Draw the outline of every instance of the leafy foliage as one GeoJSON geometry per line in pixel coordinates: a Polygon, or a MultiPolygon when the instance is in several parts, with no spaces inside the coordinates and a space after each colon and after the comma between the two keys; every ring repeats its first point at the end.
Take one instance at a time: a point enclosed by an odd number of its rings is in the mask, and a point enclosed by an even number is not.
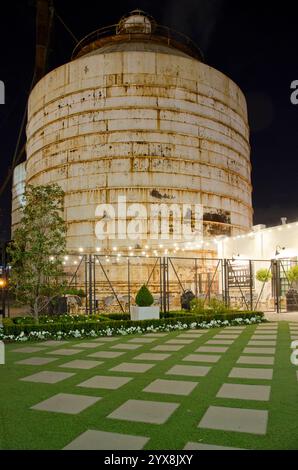
{"type": "Polygon", "coordinates": [[[297,265],[290,268],[287,273],[287,276],[290,282],[293,282],[298,281],[298,265],[297,265]]]}
{"type": "Polygon", "coordinates": [[[146,285],[143,285],[138,292],[136,296],[136,304],[141,307],[147,307],[151,306],[154,302],[154,299],[151,293],[147,287],[146,285]]]}
{"type": "Polygon", "coordinates": [[[21,334],[27,335],[34,331],[38,332],[47,332],[54,336],[61,332],[66,334],[77,330],[83,331],[86,337],[92,331],[96,333],[105,332],[109,329],[114,330],[134,328],[140,327],[144,329],[148,327],[153,328],[165,328],[180,323],[185,328],[190,327],[195,324],[202,322],[210,322],[214,321],[214,327],[217,326],[216,321],[226,321],[237,324],[239,319],[248,320],[256,317],[261,320],[264,315],[262,312],[254,312],[256,311],[246,312],[231,312],[224,314],[194,315],[184,315],[178,312],[170,318],[166,318],[153,320],[131,321],[132,320],[120,321],[115,320],[99,321],[92,320],[87,317],[87,321],[68,322],[58,321],[53,323],[24,325],[16,324],[3,324],[3,336],[17,336],[21,334]]]}
{"type": "Polygon", "coordinates": [[[265,268],[260,268],[256,273],[256,279],[260,282],[266,283],[270,281],[272,278],[272,276],[271,271],[265,268]]]}
{"type": "Polygon", "coordinates": [[[198,298],[191,300],[191,313],[193,313],[199,315],[221,314],[226,313],[234,309],[230,308],[232,307],[227,307],[224,302],[216,298],[211,298],[210,300],[204,299],[196,299],[198,298]]]}
{"type": "Polygon", "coordinates": [[[18,302],[30,306],[31,312],[37,320],[40,312],[44,310],[52,299],[63,292],[64,287],[62,258],[65,253],[66,241],[65,243],[66,226],[62,217],[64,206],[64,191],[56,184],[44,186],[28,186],[24,196],[24,204],[21,221],[13,236],[13,241],[10,245],[8,252],[10,257],[11,271],[10,285],[18,302]]]}

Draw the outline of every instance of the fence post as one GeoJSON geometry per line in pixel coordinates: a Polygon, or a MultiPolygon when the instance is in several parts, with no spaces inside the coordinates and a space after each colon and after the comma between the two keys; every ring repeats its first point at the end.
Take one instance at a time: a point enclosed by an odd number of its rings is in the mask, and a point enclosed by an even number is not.
{"type": "Polygon", "coordinates": [[[89,277],[88,281],[89,281],[88,285],[89,295],[89,314],[92,315],[93,311],[93,294],[92,271],[92,255],[89,255],[89,277]]]}
{"type": "Polygon", "coordinates": [[[249,260],[249,267],[250,285],[250,309],[253,310],[253,269],[252,262],[253,261],[249,260]]]}
{"type": "Polygon", "coordinates": [[[130,274],[130,261],[128,257],[127,259],[127,263],[128,263],[127,267],[128,279],[128,309],[130,315],[131,313],[131,303],[130,299],[131,291],[130,274]]]}
{"type": "Polygon", "coordinates": [[[223,262],[223,276],[224,298],[224,302],[227,307],[229,306],[229,288],[228,267],[228,263],[226,259],[224,259],[223,262]]]}

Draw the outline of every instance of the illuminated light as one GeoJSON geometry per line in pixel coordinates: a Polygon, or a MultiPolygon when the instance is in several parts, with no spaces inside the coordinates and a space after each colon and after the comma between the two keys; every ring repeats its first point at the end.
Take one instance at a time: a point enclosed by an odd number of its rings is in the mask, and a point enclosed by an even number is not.
{"type": "Polygon", "coordinates": [[[120,253],[118,253],[117,256],[119,258],[123,255],[120,253]]]}
{"type": "Polygon", "coordinates": [[[109,257],[108,259],[107,257],[106,262],[109,263],[110,261],[109,257]]]}
{"type": "Polygon", "coordinates": [[[69,259],[68,255],[67,257],[66,255],[64,258],[65,261],[68,261],[69,259]]]}
{"type": "Polygon", "coordinates": [[[287,225],[288,230],[289,229],[293,227],[291,225],[287,225]]]}
{"type": "Polygon", "coordinates": [[[101,248],[100,247],[96,247],[96,252],[100,252],[101,250],[101,248]]]}
{"type": "Polygon", "coordinates": [[[148,256],[150,255],[146,254],[146,258],[150,257],[148,256]]]}
{"type": "Polygon", "coordinates": [[[282,227],[278,227],[278,231],[281,231],[282,229],[282,227]]]}
{"type": "Polygon", "coordinates": [[[83,256],[79,256],[79,260],[82,260],[83,258],[83,256]]]}
{"type": "Polygon", "coordinates": [[[74,261],[73,264],[76,265],[79,263],[76,261],[74,261]]]}
{"type": "Polygon", "coordinates": [[[49,261],[54,261],[54,257],[52,256],[51,255],[49,259],[51,260],[49,261]]]}
{"type": "Polygon", "coordinates": [[[144,252],[143,250],[142,255],[145,256],[146,254],[145,250],[144,252]]]}
{"type": "Polygon", "coordinates": [[[96,260],[96,264],[99,264],[99,260],[96,260]]]}
{"type": "Polygon", "coordinates": [[[113,251],[117,251],[117,247],[113,247],[113,251]]]}
{"type": "Polygon", "coordinates": [[[149,246],[147,245],[145,245],[145,249],[148,250],[149,248],[149,246]]]}
{"type": "Polygon", "coordinates": [[[64,260],[62,264],[65,265],[66,265],[66,262],[64,260]]]}
{"type": "Polygon", "coordinates": [[[161,245],[160,243],[159,248],[161,248],[162,250],[163,247],[162,243],[161,245]]]}
{"type": "Polygon", "coordinates": [[[105,258],[108,259],[108,256],[106,254],[105,258]]]}
{"type": "Polygon", "coordinates": [[[132,249],[132,247],[130,245],[128,249],[131,251],[132,249]]]}
{"type": "Polygon", "coordinates": [[[6,282],[5,279],[0,279],[0,288],[4,288],[6,286],[6,282]]]}
{"type": "Polygon", "coordinates": [[[81,252],[85,251],[84,250],[81,246],[78,251],[81,252]]]}

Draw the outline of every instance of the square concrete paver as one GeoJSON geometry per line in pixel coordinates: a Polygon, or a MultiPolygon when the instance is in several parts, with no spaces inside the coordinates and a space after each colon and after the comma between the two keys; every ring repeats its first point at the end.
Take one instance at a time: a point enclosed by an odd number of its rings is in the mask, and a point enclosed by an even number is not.
{"type": "Polygon", "coordinates": [[[191,354],[182,359],[184,360],[182,361],[195,362],[200,362],[215,363],[219,361],[221,357],[220,355],[210,354],[191,354]]]}
{"type": "Polygon", "coordinates": [[[271,388],[270,386],[262,385],[253,385],[231,384],[223,384],[220,389],[216,396],[219,398],[228,398],[246,400],[269,401],[271,388]]]}
{"type": "Polygon", "coordinates": [[[260,355],[264,354],[264,355],[268,354],[270,355],[275,354],[275,348],[271,348],[261,347],[262,348],[254,347],[245,347],[243,351],[244,354],[260,354],[260,355]]]}
{"type": "Polygon", "coordinates": [[[87,370],[91,369],[100,365],[104,363],[102,361],[86,360],[81,360],[77,359],[79,360],[74,360],[61,365],[58,367],[65,368],[78,369],[87,370]]]}
{"type": "Polygon", "coordinates": [[[237,378],[252,379],[271,380],[273,375],[273,369],[255,368],[233,368],[229,374],[229,378],[237,378]]]}
{"type": "Polygon", "coordinates": [[[59,349],[45,353],[47,354],[60,355],[64,356],[68,356],[78,354],[84,351],[81,349],[74,349],[71,348],[67,349],[59,349]]]}
{"type": "Polygon", "coordinates": [[[173,339],[166,341],[165,344],[170,344],[185,345],[190,344],[195,340],[193,339],[173,339]]]}
{"type": "Polygon", "coordinates": [[[214,339],[213,340],[209,340],[205,343],[207,344],[214,345],[230,345],[234,343],[234,340],[218,339],[214,339]]]}
{"type": "Polygon", "coordinates": [[[198,339],[203,336],[203,333],[195,334],[189,334],[183,333],[185,334],[181,334],[177,336],[177,338],[182,339],[191,339],[193,340],[198,339]]]}
{"type": "Polygon", "coordinates": [[[145,437],[121,434],[116,433],[93,430],[88,430],[79,436],[66,446],[63,450],[134,450],[141,450],[149,440],[149,438],[145,437]]]}
{"type": "Polygon", "coordinates": [[[110,351],[99,351],[88,355],[88,357],[97,358],[110,359],[119,357],[125,354],[124,352],[110,351]]]}
{"type": "Polygon", "coordinates": [[[69,341],[50,340],[48,340],[40,343],[41,346],[52,347],[61,346],[69,343],[69,341]]]}
{"type": "Polygon", "coordinates": [[[210,406],[201,420],[198,426],[199,428],[216,429],[216,430],[231,431],[248,433],[262,435],[266,434],[268,415],[268,411],[264,410],[243,409],[226,407],[210,406]]]}
{"type": "Polygon", "coordinates": [[[235,340],[240,336],[238,335],[228,334],[224,334],[220,333],[222,334],[218,334],[212,338],[214,339],[212,340],[223,340],[227,339],[231,340],[235,340]]]}
{"type": "Polygon", "coordinates": [[[83,342],[85,343],[80,343],[76,345],[74,345],[74,347],[90,349],[93,349],[100,346],[104,344],[105,343],[101,343],[97,342],[98,343],[90,342],[83,342]]]}
{"type": "Polygon", "coordinates": [[[185,446],[183,450],[243,450],[239,448],[221,446],[208,444],[192,442],[188,442],[185,446]]]}
{"type": "Polygon", "coordinates": [[[126,402],[108,416],[108,418],[146,423],[161,424],[165,423],[174,412],[180,405],[177,403],[172,403],[151,401],[139,400],[129,400],[126,402]]]}
{"type": "Polygon", "coordinates": [[[58,372],[47,371],[43,371],[20,379],[22,381],[39,383],[54,384],[62,381],[76,374],[72,373],[58,372]]]}
{"type": "Polygon", "coordinates": [[[256,364],[265,365],[273,365],[274,363],[274,357],[267,357],[249,356],[240,356],[240,357],[237,362],[239,364],[247,364],[258,365],[256,364]]]}
{"type": "Polygon", "coordinates": [[[155,338],[151,338],[143,337],[141,338],[134,338],[128,341],[128,343],[141,343],[145,344],[147,343],[151,343],[157,340],[155,338]]]}
{"type": "Polygon", "coordinates": [[[57,358],[53,358],[35,357],[30,357],[30,358],[15,362],[15,364],[26,365],[31,365],[36,366],[41,365],[45,365],[55,361],[59,359],[57,358]]]}
{"type": "Polygon", "coordinates": [[[276,340],[276,335],[267,335],[261,334],[257,335],[256,333],[250,338],[253,340],[276,340]]]}
{"type": "Polygon", "coordinates": [[[139,355],[134,357],[133,360],[147,360],[151,361],[154,360],[161,361],[166,359],[170,357],[171,356],[170,354],[162,353],[143,353],[139,355]]]}
{"type": "Polygon", "coordinates": [[[95,342],[114,342],[120,339],[118,338],[120,337],[100,337],[95,340],[92,341],[95,342]]]}
{"type": "Polygon", "coordinates": [[[111,349],[131,350],[134,350],[139,348],[142,347],[142,344],[134,344],[124,343],[121,343],[111,346],[111,349]]]}
{"type": "Polygon", "coordinates": [[[109,389],[113,390],[119,388],[127,383],[133,379],[129,377],[123,377],[103,376],[99,376],[99,375],[91,378],[77,385],[77,386],[82,387],[100,389],[109,389]]]}
{"type": "Polygon", "coordinates": [[[176,365],[169,369],[166,373],[166,375],[179,375],[184,376],[199,377],[206,376],[211,368],[212,367],[202,366],[190,366],[180,365],[176,365]]]}
{"type": "Polygon", "coordinates": [[[170,345],[162,344],[164,345],[159,345],[152,348],[151,350],[154,351],[167,351],[172,352],[181,350],[184,346],[185,345],[170,345]]]}
{"type": "Polygon", "coordinates": [[[17,353],[24,353],[29,354],[37,352],[44,351],[44,348],[40,347],[23,347],[21,348],[20,348],[12,350],[12,352],[17,353]]]}
{"type": "Polygon", "coordinates": [[[141,363],[132,363],[124,362],[110,369],[111,371],[120,372],[128,372],[143,373],[147,371],[152,368],[155,364],[141,363]]]}
{"type": "Polygon", "coordinates": [[[156,338],[168,336],[169,333],[149,333],[145,335],[147,336],[145,337],[151,337],[156,338]]]}
{"type": "Polygon", "coordinates": [[[228,349],[228,347],[223,347],[205,346],[200,346],[199,348],[195,350],[195,352],[218,353],[225,353],[228,349]]]}
{"type": "Polygon", "coordinates": [[[88,396],[84,395],[74,394],[68,394],[60,393],[49,398],[31,407],[31,409],[52,412],[71,414],[77,414],[99,401],[101,397],[88,396]]]}
{"type": "Polygon", "coordinates": [[[190,394],[198,384],[198,382],[184,381],[170,380],[166,380],[158,379],[149,384],[145,389],[144,387],[143,392],[158,393],[164,394],[181,395],[185,396],[190,394]]]}
{"type": "Polygon", "coordinates": [[[267,341],[259,340],[261,341],[254,340],[250,340],[247,345],[247,346],[251,347],[252,346],[276,346],[276,341],[267,341]]]}

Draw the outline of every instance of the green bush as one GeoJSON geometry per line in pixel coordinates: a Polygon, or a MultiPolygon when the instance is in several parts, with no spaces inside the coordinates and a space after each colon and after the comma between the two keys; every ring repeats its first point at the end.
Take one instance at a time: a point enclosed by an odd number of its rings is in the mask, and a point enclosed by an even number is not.
{"type": "Polygon", "coordinates": [[[290,282],[294,282],[298,280],[298,265],[297,265],[290,268],[287,273],[287,276],[290,282]]]}
{"type": "Polygon", "coordinates": [[[124,320],[129,320],[130,318],[130,314],[128,313],[103,313],[102,316],[106,321],[109,320],[115,320],[119,321],[124,320]]]}
{"type": "Polygon", "coordinates": [[[256,278],[259,282],[263,282],[264,283],[269,282],[272,278],[272,276],[271,271],[265,268],[260,268],[256,273],[256,278]]]}
{"type": "Polygon", "coordinates": [[[81,298],[86,297],[85,291],[82,289],[72,288],[68,288],[64,290],[64,294],[67,295],[71,295],[81,297],[81,298]]]}
{"type": "Polygon", "coordinates": [[[232,307],[227,307],[223,301],[215,298],[211,298],[211,299],[207,301],[207,299],[193,299],[191,302],[191,312],[195,314],[203,315],[214,314],[221,314],[233,311],[232,307]]]}
{"type": "Polygon", "coordinates": [[[44,324],[24,324],[26,325],[15,324],[3,325],[3,331],[4,335],[10,335],[19,336],[22,332],[26,335],[33,331],[48,331],[49,333],[56,334],[59,332],[67,333],[74,330],[84,330],[85,333],[89,333],[93,330],[97,333],[108,328],[122,328],[126,329],[132,327],[139,327],[146,328],[150,326],[153,327],[160,327],[170,325],[174,325],[180,322],[189,327],[194,322],[199,322],[215,320],[226,320],[231,321],[240,318],[248,319],[257,315],[258,316],[263,317],[264,313],[255,311],[245,312],[231,312],[223,314],[196,315],[188,314],[181,314],[179,311],[175,316],[167,318],[153,320],[133,321],[129,320],[123,321],[112,320],[108,321],[87,321],[77,322],[74,324],[63,322],[44,324]]]}
{"type": "Polygon", "coordinates": [[[138,292],[136,296],[136,304],[141,307],[147,307],[151,306],[154,302],[154,299],[151,293],[147,287],[146,285],[143,285],[138,292]]]}

